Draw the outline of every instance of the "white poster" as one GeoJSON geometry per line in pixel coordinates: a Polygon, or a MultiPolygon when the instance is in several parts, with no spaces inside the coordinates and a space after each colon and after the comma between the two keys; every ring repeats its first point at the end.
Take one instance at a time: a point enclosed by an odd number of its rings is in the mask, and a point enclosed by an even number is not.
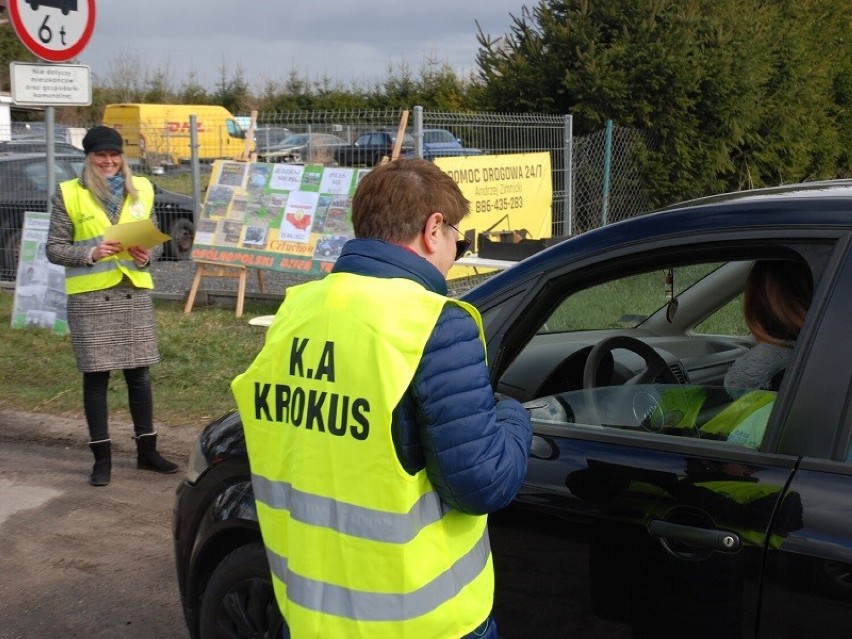
{"type": "Polygon", "coordinates": [[[65,276],[65,267],[52,264],[47,260],[45,252],[50,216],[43,212],[26,212],[23,226],[11,324],[12,328],[47,328],[58,334],[68,333],[66,311],[65,276]]]}

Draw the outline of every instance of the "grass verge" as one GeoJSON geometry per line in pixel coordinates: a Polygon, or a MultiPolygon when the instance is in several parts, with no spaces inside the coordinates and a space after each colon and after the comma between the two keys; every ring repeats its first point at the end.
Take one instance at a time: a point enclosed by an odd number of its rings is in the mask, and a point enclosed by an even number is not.
{"type": "MultiPolygon", "coordinates": [[[[183,314],[183,302],[155,300],[155,309],[162,362],[151,367],[156,421],[169,426],[201,425],[235,406],[229,388],[230,381],[247,367],[263,344],[265,328],[248,325],[247,317],[274,314],[279,302],[260,300],[246,300],[243,318],[236,318],[233,308],[210,307],[193,309],[191,313],[183,314]]],[[[0,292],[0,380],[4,392],[0,396],[0,408],[39,412],[83,419],[82,378],[77,369],[69,336],[58,336],[45,329],[11,329],[12,292],[5,289],[0,292]]],[[[128,419],[126,388],[122,374],[114,372],[111,378],[108,400],[110,415],[118,419],[128,419]]]]}

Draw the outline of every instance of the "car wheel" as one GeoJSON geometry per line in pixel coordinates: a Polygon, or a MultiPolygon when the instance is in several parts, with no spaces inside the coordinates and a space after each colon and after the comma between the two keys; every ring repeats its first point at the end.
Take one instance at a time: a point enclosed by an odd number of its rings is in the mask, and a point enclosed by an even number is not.
{"type": "Polygon", "coordinates": [[[0,252],[0,267],[2,271],[3,278],[12,280],[15,279],[20,254],[22,233],[21,230],[14,230],[5,235],[0,252]]]}
{"type": "Polygon", "coordinates": [[[195,226],[193,222],[186,218],[179,218],[173,222],[170,231],[171,239],[169,243],[170,253],[173,260],[185,260],[190,258],[192,246],[194,240],[195,226]]]}
{"type": "Polygon", "coordinates": [[[276,602],[265,552],[262,543],[251,543],[233,551],[225,557],[212,573],[202,600],[199,639],[280,639],[285,625],[276,602]]]}

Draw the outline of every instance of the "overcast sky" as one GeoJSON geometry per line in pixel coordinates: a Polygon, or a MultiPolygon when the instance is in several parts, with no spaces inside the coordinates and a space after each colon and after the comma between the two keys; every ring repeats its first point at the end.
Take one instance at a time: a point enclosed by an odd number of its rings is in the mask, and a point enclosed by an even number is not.
{"type": "Polygon", "coordinates": [[[520,15],[523,0],[431,0],[424,2],[378,0],[147,0],[138,3],[126,0],[97,0],[94,33],[76,62],[90,66],[96,77],[105,80],[127,59],[137,61],[143,72],[152,73],[158,69],[166,70],[175,88],[181,87],[188,71],[195,71],[199,83],[208,90],[213,89],[224,64],[229,76],[240,67],[251,88],[258,89],[268,80],[286,80],[292,70],[315,81],[326,75],[336,84],[367,87],[388,77],[388,68],[406,64],[416,76],[424,60],[430,57],[449,64],[462,76],[475,70],[477,20],[484,32],[496,37],[508,32],[511,21],[510,15],[520,15]]]}

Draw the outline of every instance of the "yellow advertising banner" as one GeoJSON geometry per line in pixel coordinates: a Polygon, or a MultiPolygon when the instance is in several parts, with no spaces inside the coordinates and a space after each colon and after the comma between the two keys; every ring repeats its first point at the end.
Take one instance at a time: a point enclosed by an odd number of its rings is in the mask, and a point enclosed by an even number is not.
{"type": "Polygon", "coordinates": [[[486,231],[517,231],[523,229],[528,232],[527,237],[537,239],[551,236],[552,220],[552,184],[550,154],[546,152],[538,153],[449,157],[437,158],[434,163],[452,177],[470,203],[470,214],[461,223],[459,227],[462,232],[473,231],[473,236],[486,231]]]}

